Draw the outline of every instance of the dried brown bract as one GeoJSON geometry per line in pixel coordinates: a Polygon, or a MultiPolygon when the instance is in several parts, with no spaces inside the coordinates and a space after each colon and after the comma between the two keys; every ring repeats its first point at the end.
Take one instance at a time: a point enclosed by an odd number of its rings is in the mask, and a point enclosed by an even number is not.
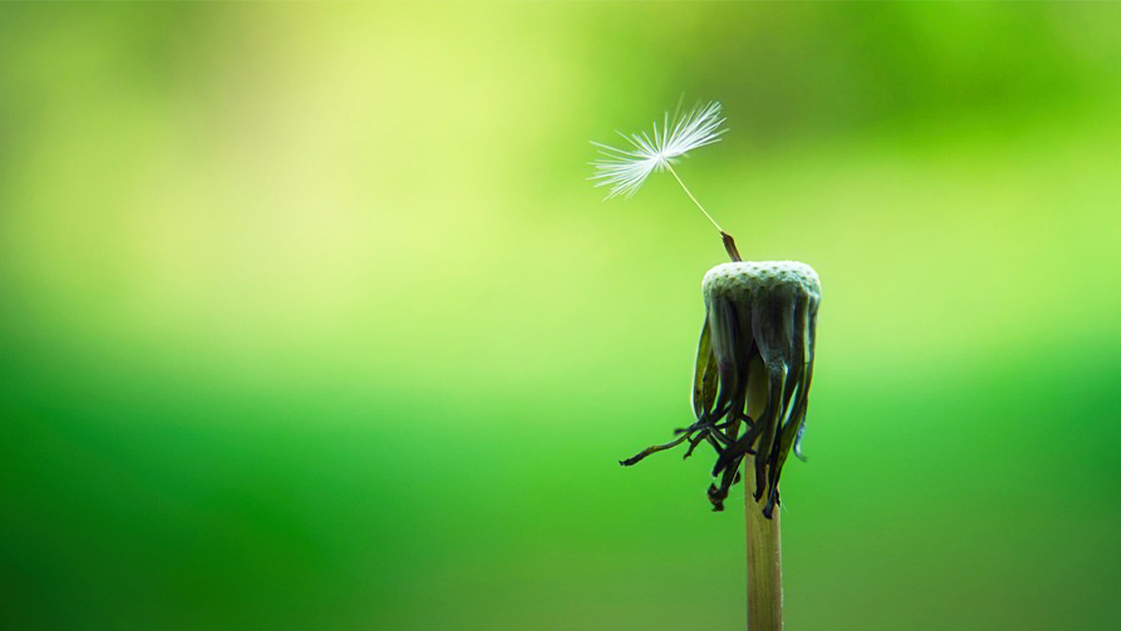
{"type": "Polygon", "coordinates": [[[804,430],[810,384],[812,380],[816,323],[820,297],[820,284],[815,270],[802,262],[781,261],[777,262],[735,262],[718,265],[707,273],[702,283],[707,315],[698,344],[693,390],[694,424],[678,431],[678,438],[664,445],[651,447],[621,463],[629,467],[651,454],[688,442],[687,458],[701,442],[707,442],[717,451],[713,482],[707,492],[715,510],[722,510],[731,486],[739,480],[739,468],[746,455],[755,455],[756,502],[766,496],[763,514],[769,518],[779,501],[778,484],[784,462],[792,450],[801,458],[799,444],[804,430]]]}

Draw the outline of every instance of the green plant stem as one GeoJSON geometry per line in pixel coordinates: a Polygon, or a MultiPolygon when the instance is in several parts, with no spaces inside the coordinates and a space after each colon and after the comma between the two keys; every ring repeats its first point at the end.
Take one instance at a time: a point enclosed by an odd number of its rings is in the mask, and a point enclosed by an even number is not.
{"type": "MultiPolygon", "coordinates": [[[[747,551],[747,610],[749,631],[781,631],[783,598],[781,569],[780,506],[775,506],[771,520],[763,516],[762,503],[755,501],[756,482],[755,457],[750,455],[744,458],[742,473],[744,483],[747,551]]],[[[768,383],[764,364],[760,356],[754,355],[750,364],[746,415],[753,419],[759,419],[767,407],[768,393],[768,383]]]]}
{"type": "Polygon", "coordinates": [[[747,543],[747,596],[748,631],[779,631],[783,628],[782,619],[783,592],[782,585],[780,521],[780,508],[776,505],[772,519],[767,519],[762,512],[762,505],[754,500],[755,482],[754,457],[745,458],[743,474],[745,491],[747,543]]]}

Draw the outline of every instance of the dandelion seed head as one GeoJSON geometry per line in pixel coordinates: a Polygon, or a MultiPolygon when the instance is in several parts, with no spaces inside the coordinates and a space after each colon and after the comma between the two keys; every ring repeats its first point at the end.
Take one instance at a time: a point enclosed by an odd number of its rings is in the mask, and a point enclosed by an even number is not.
{"type": "Polygon", "coordinates": [[[607,199],[618,196],[632,197],[651,173],[668,168],[680,157],[694,149],[717,142],[726,130],[720,127],[726,120],[721,114],[720,102],[711,102],[703,107],[698,106],[682,116],[675,116],[671,119],[668,113],[664,116],[661,129],[655,122],[650,133],[618,134],[629,143],[630,148],[619,148],[592,141],[603,157],[590,163],[595,167],[595,174],[589,178],[598,186],[611,186],[607,199]]]}

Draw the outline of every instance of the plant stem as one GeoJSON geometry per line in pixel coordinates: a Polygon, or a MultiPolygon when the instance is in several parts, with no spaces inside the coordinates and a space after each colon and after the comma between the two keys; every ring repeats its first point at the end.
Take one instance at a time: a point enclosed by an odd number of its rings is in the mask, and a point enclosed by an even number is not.
{"type": "Polygon", "coordinates": [[[781,568],[780,509],[777,505],[770,520],[762,514],[761,505],[754,500],[755,478],[754,456],[748,456],[744,461],[743,474],[745,493],[747,542],[747,611],[749,631],[781,631],[783,598],[781,568]]]}
{"type": "MultiPolygon", "coordinates": [[[[761,504],[755,501],[756,484],[755,455],[748,455],[743,462],[742,478],[744,482],[747,550],[748,631],[781,631],[783,599],[781,569],[780,506],[775,506],[771,520],[763,515],[761,504]]],[[[754,354],[748,369],[749,376],[746,413],[749,418],[760,419],[766,409],[769,396],[769,382],[762,357],[754,354]]]]}

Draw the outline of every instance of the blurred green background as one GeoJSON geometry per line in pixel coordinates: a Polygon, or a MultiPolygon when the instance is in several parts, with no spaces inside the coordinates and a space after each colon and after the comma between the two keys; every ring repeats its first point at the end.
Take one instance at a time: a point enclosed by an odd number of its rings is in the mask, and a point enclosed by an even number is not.
{"type": "Polygon", "coordinates": [[[1121,627],[1121,330],[1121,4],[56,4],[0,6],[0,627],[7,629],[413,629],[739,629],[745,620],[742,498],[715,515],[704,498],[710,459],[667,454],[625,471],[615,463],[688,422],[692,359],[703,314],[699,278],[725,256],[714,233],[669,177],[653,177],[632,201],[610,200],[587,182],[593,141],[645,127],[680,99],[723,101],[730,133],[682,163],[679,173],[752,259],[800,259],[815,265],[825,286],[805,464],[792,462],[783,476],[786,613],[788,629],[1116,629],[1121,627]]]}

